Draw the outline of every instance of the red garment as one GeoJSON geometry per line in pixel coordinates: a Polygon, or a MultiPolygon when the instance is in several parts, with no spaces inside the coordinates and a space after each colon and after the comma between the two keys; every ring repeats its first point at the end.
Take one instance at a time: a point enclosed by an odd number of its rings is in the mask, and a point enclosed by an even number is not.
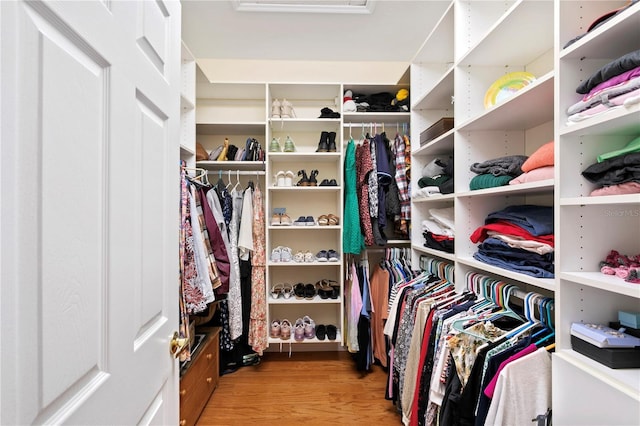
{"type": "Polygon", "coordinates": [[[497,221],[492,223],[481,226],[474,231],[470,237],[470,240],[474,243],[483,242],[488,236],[486,231],[494,231],[503,234],[513,236],[521,237],[527,240],[540,242],[548,244],[554,248],[554,236],[553,234],[534,236],[524,229],[512,223],[504,221],[497,221]]]}
{"type": "Polygon", "coordinates": [[[444,241],[452,241],[455,239],[452,237],[444,235],[434,234],[432,232],[431,236],[434,240],[439,242],[444,241]]]}

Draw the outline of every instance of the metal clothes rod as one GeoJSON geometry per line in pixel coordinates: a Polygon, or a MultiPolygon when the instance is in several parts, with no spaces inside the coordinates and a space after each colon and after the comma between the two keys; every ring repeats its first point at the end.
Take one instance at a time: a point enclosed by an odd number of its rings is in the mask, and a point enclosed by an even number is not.
{"type": "MultiPolygon", "coordinates": [[[[235,171],[231,171],[231,177],[238,175],[245,176],[262,176],[266,175],[266,171],[245,171],[237,170],[235,171]]],[[[214,175],[219,175],[219,171],[206,170],[207,175],[211,176],[214,175]]],[[[223,177],[227,177],[228,176],[228,172],[229,171],[225,170],[221,172],[223,177]]]]}

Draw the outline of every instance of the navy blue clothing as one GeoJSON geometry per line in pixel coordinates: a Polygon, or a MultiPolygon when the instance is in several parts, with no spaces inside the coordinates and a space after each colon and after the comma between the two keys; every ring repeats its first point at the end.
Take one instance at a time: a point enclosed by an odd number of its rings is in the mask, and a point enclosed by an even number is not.
{"type": "Polygon", "coordinates": [[[485,220],[485,224],[487,224],[502,220],[515,224],[526,230],[531,234],[535,236],[554,234],[553,207],[548,206],[528,205],[514,205],[489,214],[485,220]]]}

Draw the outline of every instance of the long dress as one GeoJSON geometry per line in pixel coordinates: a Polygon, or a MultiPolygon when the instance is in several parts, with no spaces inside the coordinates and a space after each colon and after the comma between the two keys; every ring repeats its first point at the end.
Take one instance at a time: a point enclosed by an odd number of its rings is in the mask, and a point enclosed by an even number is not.
{"type": "Polygon", "coordinates": [[[355,144],[352,138],[348,143],[345,152],[344,175],[345,195],[345,199],[343,219],[343,253],[359,254],[364,247],[364,239],[360,227],[360,218],[358,201],[356,189],[356,171],[355,144]]]}
{"type": "Polygon", "coordinates": [[[249,337],[248,341],[254,351],[261,356],[263,352],[268,346],[268,341],[266,317],[266,287],[265,270],[266,266],[265,241],[265,218],[262,194],[260,188],[256,185],[253,196],[253,209],[254,213],[253,230],[253,239],[254,249],[252,259],[252,278],[251,283],[252,289],[249,337]]]}

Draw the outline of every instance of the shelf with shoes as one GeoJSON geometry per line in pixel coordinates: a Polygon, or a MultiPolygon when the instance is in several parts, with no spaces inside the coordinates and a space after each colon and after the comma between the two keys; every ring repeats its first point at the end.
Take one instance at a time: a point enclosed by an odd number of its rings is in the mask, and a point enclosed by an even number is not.
{"type": "Polygon", "coordinates": [[[340,104],[341,86],[337,84],[279,84],[268,84],[266,105],[267,113],[266,175],[267,253],[276,256],[267,260],[267,278],[266,282],[268,323],[286,318],[292,321],[291,338],[287,340],[270,337],[269,343],[318,343],[341,344],[341,338],[321,341],[316,338],[295,341],[294,334],[295,319],[309,316],[318,323],[335,324],[337,329],[342,329],[343,300],[341,279],[344,267],[341,254],[342,232],[341,220],[343,192],[341,127],[340,104]],[[335,298],[322,298],[319,293],[307,294],[307,298],[285,297],[273,298],[271,292],[273,287],[284,283],[312,285],[323,280],[335,282],[337,287],[335,298]],[[284,248],[291,256],[291,261],[277,260],[277,250],[284,248]],[[332,258],[322,256],[330,250],[334,251],[332,258]]]}

